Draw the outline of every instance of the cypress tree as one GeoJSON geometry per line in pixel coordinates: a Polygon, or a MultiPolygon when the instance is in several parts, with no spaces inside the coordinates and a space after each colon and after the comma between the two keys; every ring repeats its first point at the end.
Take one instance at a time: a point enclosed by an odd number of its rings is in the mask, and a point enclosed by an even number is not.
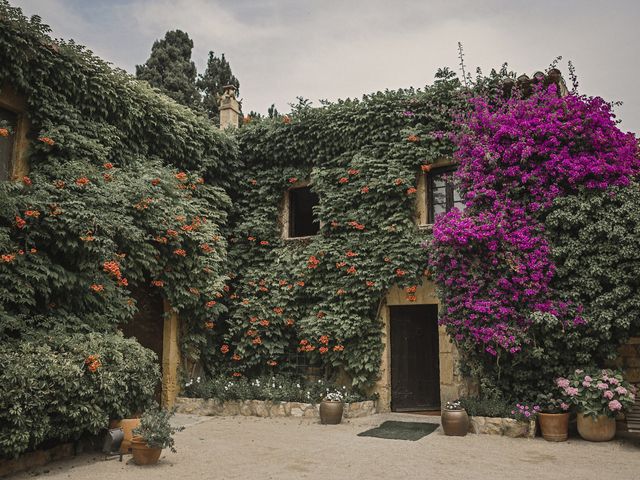
{"type": "Polygon", "coordinates": [[[151,85],[160,89],[179,103],[194,109],[201,109],[201,98],[196,85],[197,69],[191,58],[193,43],[188,34],[180,30],[168,31],[163,39],[155,41],[152,47],[150,56],[145,64],[136,66],[136,75],[138,79],[149,81],[151,85]]]}
{"type": "Polygon", "coordinates": [[[197,85],[203,96],[203,107],[208,116],[216,121],[219,119],[218,98],[223,92],[223,87],[227,85],[234,85],[239,93],[240,84],[237,78],[233,74],[229,63],[226,59],[224,53],[218,58],[213,51],[210,51],[205,72],[199,76],[197,85]]]}

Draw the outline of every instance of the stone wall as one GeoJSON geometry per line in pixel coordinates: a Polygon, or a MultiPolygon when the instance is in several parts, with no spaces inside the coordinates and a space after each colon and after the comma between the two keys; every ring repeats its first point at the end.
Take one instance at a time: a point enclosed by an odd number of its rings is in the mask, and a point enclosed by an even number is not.
{"type": "MultiPolygon", "coordinates": [[[[177,397],[175,401],[175,405],[177,413],[207,416],[254,416],[266,418],[271,417],[296,417],[319,418],[319,405],[299,402],[278,402],[255,400],[222,401],[218,399],[208,399],[177,397]]],[[[357,418],[371,415],[376,413],[376,401],[364,401],[362,402],[345,403],[343,418],[357,418]]]]}
{"type": "Polygon", "coordinates": [[[615,368],[622,369],[626,380],[638,386],[640,385],[640,337],[631,337],[627,343],[619,348],[618,355],[614,363],[615,368]]]}
{"type": "Polygon", "coordinates": [[[470,416],[469,433],[482,434],[501,435],[516,438],[524,437],[527,438],[534,438],[536,434],[536,420],[529,422],[520,421],[510,418],[500,418],[476,416],[470,416]]]}

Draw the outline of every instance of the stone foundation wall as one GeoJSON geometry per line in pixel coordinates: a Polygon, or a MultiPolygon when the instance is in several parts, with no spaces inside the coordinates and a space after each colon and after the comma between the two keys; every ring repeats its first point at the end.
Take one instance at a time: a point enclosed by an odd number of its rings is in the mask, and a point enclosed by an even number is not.
{"type": "Polygon", "coordinates": [[[470,416],[469,433],[481,434],[502,435],[514,438],[534,438],[536,434],[536,424],[535,420],[530,422],[519,421],[511,418],[500,418],[476,416],[470,416]]]}
{"type": "MultiPolygon", "coordinates": [[[[296,417],[319,418],[319,405],[315,404],[296,402],[277,402],[257,400],[231,401],[222,401],[218,399],[208,399],[177,397],[174,404],[178,413],[206,416],[254,416],[265,418],[270,417],[296,417]]],[[[343,418],[356,418],[376,414],[376,401],[364,401],[362,402],[345,403],[343,418]]]]}

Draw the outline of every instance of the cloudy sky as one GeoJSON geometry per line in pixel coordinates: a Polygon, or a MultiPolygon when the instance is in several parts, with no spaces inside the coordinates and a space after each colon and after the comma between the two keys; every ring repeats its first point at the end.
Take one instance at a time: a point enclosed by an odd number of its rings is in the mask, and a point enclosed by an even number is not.
{"type": "Polygon", "coordinates": [[[181,29],[189,33],[195,44],[193,58],[201,72],[209,50],[225,54],[240,82],[244,110],[263,112],[273,103],[283,112],[298,95],[312,100],[345,98],[379,90],[410,86],[420,87],[431,82],[436,68],[446,65],[457,69],[457,41],[463,42],[468,67],[473,70],[478,66],[486,71],[507,61],[516,72],[529,74],[547,67],[556,56],[563,55],[561,69],[566,73],[566,60],[571,59],[577,68],[581,92],[624,103],[616,109],[624,129],[640,133],[640,89],[636,85],[640,71],[637,50],[640,45],[640,0],[526,0],[205,0],[9,0],[28,14],[39,14],[52,28],[54,37],[72,39],[91,48],[95,53],[130,72],[147,59],[153,41],[171,29],[181,29]]]}

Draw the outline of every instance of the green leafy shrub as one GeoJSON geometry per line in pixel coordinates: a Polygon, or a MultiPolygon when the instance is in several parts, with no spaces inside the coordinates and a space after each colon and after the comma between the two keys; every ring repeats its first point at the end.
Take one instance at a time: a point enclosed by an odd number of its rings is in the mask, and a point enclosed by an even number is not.
{"type": "Polygon", "coordinates": [[[493,395],[486,395],[488,396],[468,397],[459,398],[461,403],[469,415],[474,416],[496,417],[507,418],[512,416],[511,411],[514,409],[511,403],[501,397],[493,395]]]}
{"type": "Polygon", "coordinates": [[[109,418],[122,418],[143,410],[151,402],[159,377],[156,357],[153,352],[140,346],[135,340],[112,334],[76,334],[70,336],[62,335],[43,335],[39,338],[7,344],[0,347],[0,432],[0,457],[8,458],[34,448],[46,440],[75,440],[84,432],[94,433],[107,426],[109,418]]]}
{"type": "Polygon", "coordinates": [[[346,402],[357,402],[374,398],[363,393],[356,389],[350,389],[325,380],[310,381],[302,378],[285,375],[263,376],[251,380],[244,377],[231,379],[227,376],[222,375],[203,380],[199,378],[190,380],[185,384],[184,395],[189,397],[210,399],[215,398],[223,401],[230,400],[264,400],[294,402],[317,403],[329,393],[338,391],[342,394],[346,402]]]}

